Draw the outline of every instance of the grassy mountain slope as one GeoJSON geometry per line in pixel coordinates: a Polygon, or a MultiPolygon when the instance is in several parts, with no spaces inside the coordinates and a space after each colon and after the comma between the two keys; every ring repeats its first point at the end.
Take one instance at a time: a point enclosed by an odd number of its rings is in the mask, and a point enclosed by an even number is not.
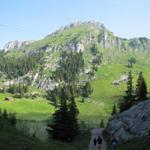
{"type": "MultiPolygon", "coordinates": [[[[77,102],[79,109],[80,113],[80,117],[85,119],[85,121],[89,121],[99,123],[97,122],[96,122],[98,118],[103,117],[108,117],[112,109],[113,104],[118,102],[119,98],[123,95],[126,87],[126,83],[124,82],[121,84],[117,86],[112,85],[112,81],[121,78],[119,77],[125,74],[130,70],[132,70],[134,78],[134,83],[136,80],[138,75],[137,73],[141,71],[143,71],[145,77],[148,84],[148,87],[150,87],[150,81],[149,83],[150,78],[149,67],[149,61],[144,59],[141,59],[141,57],[146,57],[145,54],[141,55],[141,53],[140,53],[136,55],[137,63],[130,69],[125,66],[127,64],[128,54],[120,58],[120,63],[119,61],[115,61],[112,63],[108,65],[109,64],[104,64],[99,67],[97,72],[95,74],[95,79],[91,81],[92,86],[94,90],[92,96],[83,103],[81,103],[81,98],[77,98],[77,102]]],[[[15,99],[11,101],[3,101],[4,97],[8,96],[5,94],[1,94],[1,102],[0,107],[2,108],[6,108],[9,110],[7,111],[12,111],[16,112],[18,117],[20,118],[29,119],[34,119],[39,120],[47,118],[51,112],[52,113],[54,111],[54,107],[51,105],[45,100],[40,98],[33,99],[15,99]]]]}
{"type": "MultiPolygon", "coordinates": [[[[113,35],[113,33],[107,30],[102,24],[92,23],[81,23],[81,24],[70,26],[60,30],[38,41],[36,41],[31,44],[23,46],[19,49],[11,50],[5,54],[8,58],[14,56],[22,56],[35,53],[39,51],[45,52],[43,57],[44,61],[42,76],[39,79],[51,76],[53,71],[57,66],[61,50],[67,49],[65,50],[75,49],[79,43],[84,47],[83,54],[86,68],[91,68],[90,62],[93,56],[89,49],[92,44],[97,44],[98,49],[100,53],[103,53],[103,57],[102,64],[99,66],[94,78],[91,82],[94,91],[90,98],[86,99],[84,103],[81,103],[81,97],[77,98],[77,103],[80,113],[79,117],[83,120],[92,124],[99,124],[99,118],[106,118],[110,115],[112,108],[113,104],[118,102],[119,98],[123,95],[126,86],[125,82],[124,82],[117,86],[113,86],[112,83],[113,81],[119,79],[123,75],[127,74],[128,70],[132,70],[134,76],[134,80],[136,80],[138,72],[142,71],[148,83],[148,88],[150,85],[149,80],[150,76],[149,69],[150,55],[149,48],[150,44],[148,39],[144,38],[138,38],[129,40],[120,38],[113,35]],[[136,58],[137,63],[133,67],[129,69],[126,65],[128,64],[128,59],[132,57],[136,58]]],[[[9,102],[3,101],[4,97],[7,97],[7,94],[1,94],[1,101],[0,108],[4,108],[17,113],[17,117],[20,118],[35,120],[40,120],[47,119],[50,114],[54,111],[54,106],[48,103],[45,98],[38,97],[34,99],[28,98],[19,99],[15,98],[9,102]]],[[[34,89],[30,91],[37,91],[42,95],[46,94],[43,91],[39,92],[35,85],[33,85],[29,88],[34,89]]],[[[34,72],[39,72],[40,66],[34,72]]]]}

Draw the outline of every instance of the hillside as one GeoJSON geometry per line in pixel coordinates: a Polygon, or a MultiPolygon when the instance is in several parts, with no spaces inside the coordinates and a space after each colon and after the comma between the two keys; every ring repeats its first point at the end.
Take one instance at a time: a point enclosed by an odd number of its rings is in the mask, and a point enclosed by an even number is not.
{"type": "Polygon", "coordinates": [[[110,118],[107,126],[105,131],[104,132],[104,136],[107,142],[108,146],[108,150],[112,149],[111,146],[111,140],[115,137],[119,141],[118,145],[116,149],[119,150],[123,150],[127,149],[131,150],[135,149],[142,150],[148,150],[149,148],[149,143],[150,137],[149,139],[150,124],[150,120],[149,116],[150,110],[149,111],[150,105],[150,100],[143,100],[143,101],[133,106],[129,109],[121,113],[118,113],[114,115],[110,118]]]}
{"type": "Polygon", "coordinates": [[[150,41],[148,38],[144,37],[130,39],[126,39],[118,37],[113,34],[113,32],[109,31],[102,23],[93,21],[94,22],[91,21],[87,22],[80,22],[72,23],[64,27],[62,27],[58,30],[54,32],[42,39],[38,41],[28,41],[20,42],[16,41],[12,42],[7,43],[5,47],[4,48],[5,51],[13,50],[13,48],[14,48],[31,51],[36,50],[43,50],[48,51],[65,49],[68,50],[75,50],[80,51],[78,50],[84,51],[89,44],[93,44],[94,43],[98,44],[100,48],[108,49],[125,50],[142,50],[142,51],[150,49],[150,41]]]}
{"type": "MultiPolygon", "coordinates": [[[[60,54],[63,50],[72,51],[83,52],[83,55],[85,63],[85,72],[91,72],[92,68],[91,64],[99,59],[99,55],[102,54],[103,59],[102,64],[108,64],[113,62],[118,59],[118,63],[125,60],[121,57],[127,57],[124,59],[130,59],[130,57],[134,57],[134,55],[139,55],[136,53],[142,53],[143,57],[148,57],[147,53],[149,53],[150,47],[150,40],[146,38],[123,39],[116,36],[110,31],[101,23],[97,22],[92,22],[82,22],[72,23],[67,26],[63,27],[53,33],[38,41],[25,41],[21,42],[17,41],[7,43],[5,47],[4,46],[5,57],[18,56],[22,57],[25,55],[33,56],[38,53],[45,53],[40,56],[43,62],[42,66],[38,66],[32,75],[32,71],[29,77],[33,76],[35,82],[37,86],[41,86],[42,88],[46,89],[48,85],[53,83],[48,79],[52,74],[58,66],[58,63],[60,54]],[[99,52],[95,55],[91,50],[91,45],[96,45],[99,52]],[[45,76],[45,77],[39,80],[38,80],[40,75],[45,76]],[[41,67],[43,72],[39,73],[39,69],[41,71],[41,67]]],[[[144,61],[150,61],[148,59],[144,61]]],[[[53,89],[53,84],[52,86],[53,89]]]]}
{"type": "Polygon", "coordinates": [[[79,109],[79,121],[86,124],[86,128],[95,127],[99,126],[101,119],[107,120],[109,118],[113,105],[117,103],[124,93],[126,86],[126,78],[128,71],[132,71],[135,83],[137,79],[138,73],[142,71],[149,87],[150,87],[150,74],[149,69],[150,57],[150,40],[146,38],[125,39],[116,36],[102,24],[97,22],[79,22],[77,23],[73,23],[58,30],[42,39],[37,41],[16,43],[10,42],[11,46],[8,43],[0,54],[0,66],[1,70],[0,75],[1,75],[0,82],[1,89],[0,98],[0,108],[4,109],[5,108],[11,112],[15,112],[18,119],[25,120],[34,120],[38,121],[47,120],[55,110],[54,104],[51,101],[47,100],[47,90],[54,90],[57,86],[63,83],[60,81],[54,81],[53,78],[54,73],[60,66],[61,55],[65,51],[69,52],[73,51],[78,53],[82,52],[84,61],[84,71],[79,72],[78,79],[78,86],[90,81],[93,91],[92,95],[87,98],[82,103],[82,96],[75,98],[79,109]],[[7,89],[14,85],[23,87],[29,85],[28,90],[21,98],[19,94],[11,93],[7,89]],[[137,62],[131,66],[130,61],[133,57],[137,62]],[[13,97],[10,101],[3,100],[7,97],[13,97]]]}
{"type": "Polygon", "coordinates": [[[121,140],[125,140],[127,141],[135,138],[142,137],[147,137],[149,136],[150,126],[150,120],[149,116],[150,112],[149,109],[150,105],[150,101],[149,100],[141,102],[136,105],[132,107],[128,110],[121,113],[113,116],[109,121],[108,125],[107,130],[110,134],[114,133],[116,137],[117,138],[121,140]]]}

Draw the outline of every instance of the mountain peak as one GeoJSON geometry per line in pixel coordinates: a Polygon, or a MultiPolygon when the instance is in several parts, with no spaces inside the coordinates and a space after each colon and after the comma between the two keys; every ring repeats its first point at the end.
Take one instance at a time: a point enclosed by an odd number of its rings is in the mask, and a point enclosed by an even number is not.
{"type": "Polygon", "coordinates": [[[105,28],[103,23],[101,23],[97,21],[76,21],[78,22],[73,22],[66,26],[67,27],[69,28],[74,27],[81,25],[87,25],[94,26],[101,29],[101,28],[105,28]]]}
{"type": "Polygon", "coordinates": [[[54,32],[50,34],[41,40],[32,43],[27,41],[21,42],[17,41],[13,42],[10,42],[5,45],[4,50],[5,52],[15,48],[15,49],[19,49],[21,46],[28,45],[27,49],[37,50],[41,49],[47,51],[65,49],[65,50],[69,50],[84,51],[86,47],[87,47],[92,44],[96,44],[99,48],[106,49],[130,50],[140,50],[144,51],[146,50],[150,50],[150,40],[146,38],[142,38],[124,39],[116,36],[110,31],[106,28],[105,27],[103,23],[95,21],[76,21],[78,22],[74,22],[62,27],[54,32]]]}
{"type": "Polygon", "coordinates": [[[59,29],[54,32],[53,32],[49,35],[47,36],[50,36],[58,33],[68,29],[80,26],[84,25],[87,26],[91,26],[97,29],[101,30],[105,30],[106,29],[103,23],[96,21],[92,20],[94,21],[80,21],[69,23],[68,25],[60,27],[59,29]]]}

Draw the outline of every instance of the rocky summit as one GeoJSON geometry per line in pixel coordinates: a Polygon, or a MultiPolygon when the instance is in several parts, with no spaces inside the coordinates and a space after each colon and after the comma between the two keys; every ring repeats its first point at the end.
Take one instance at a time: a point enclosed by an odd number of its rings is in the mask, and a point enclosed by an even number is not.
{"type": "Polygon", "coordinates": [[[95,21],[91,21],[83,22],[77,21],[79,22],[71,23],[63,27],[62,27],[54,32],[47,36],[45,38],[50,40],[55,38],[59,38],[61,39],[64,35],[65,34],[67,35],[64,43],[60,43],[56,45],[54,45],[54,43],[49,42],[49,45],[47,45],[46,50],[53,50],[64,49],[71,50],[84,51],[87,46],[88,45],[92,44],[96,44],[101,48],[108,49],[127,50],[132,50],[136,51],[140,50],[144,51],[146,50],[150,50],[150,41],[148,38],[144,37],[128,39],[118,37],[111,32],[111,31],[107,29],[103,23],[95,21]],[[67,41],[68,37],[70,37],[69,40],[68,39],[67,41]]]}
{"type": "Polygon", "coordinates": [[[4,48],[4,52],[6,52],[13,49],[18,49],[22,46],[27,45],[32,43],[34,41],[21,41],[15,40],[17,41],[11,41],[5,44],[4,48]]]}
{"type": "Polygon", "coordinates": [[[107,130],[111,135],[115,135],[119,140],[127,140],[132,139],[136,137],[140,137],[145,136],[150,134],[150,100],[148,100],[139,103],[128,110],[119,114],[116,115],[112,117],[109,121],[108,125],[107,130]]]}
{"type": "Polygon", "coordinates": [[[6,52],[13,49],[19,49],[23,47],[21,46],[27,45],[27,49],[30,49],[31,51],[36,49],[37,47],[35,49],[35,45],[40,45],[42,46],[37,48],[40,49],[47,51],[60,50],[62,49],[69,50],[83,51],[91,44],[97,44],[100,48],[109,49],[124,50],[128,50],[141,51],[150,50],[150,41],[148,38],[144,37],[128,39],[121,38],[114,35],[111,31],[107,29],[103,23],[98,22],[94,21],[81,22],[77,21],[79,22],[71,23],[63,27],[62,27],[54,32],[53,32],[41,40],[38,40],[34,42],[32,41],[25,41],[21,42],[17,41],[9,42],[5,45],[4,50],[6,52]]]}

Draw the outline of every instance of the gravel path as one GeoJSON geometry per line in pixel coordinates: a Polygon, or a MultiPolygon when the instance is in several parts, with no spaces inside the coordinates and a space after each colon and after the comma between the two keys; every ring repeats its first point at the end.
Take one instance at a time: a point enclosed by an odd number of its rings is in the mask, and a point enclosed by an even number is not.
{"type": "Polygon", "coordinates": [[[89,150],[97,150],[93,143],[94,138],[97,138],[99,136],[101,136],[101,137],[103,140],[101,150],[107,150],[107,146],[105,140],[103,139],[102,134],[103,129],[99,128],[95,128],[91,130],[91,138],[90,143],[88,149],[89,150]]]}

